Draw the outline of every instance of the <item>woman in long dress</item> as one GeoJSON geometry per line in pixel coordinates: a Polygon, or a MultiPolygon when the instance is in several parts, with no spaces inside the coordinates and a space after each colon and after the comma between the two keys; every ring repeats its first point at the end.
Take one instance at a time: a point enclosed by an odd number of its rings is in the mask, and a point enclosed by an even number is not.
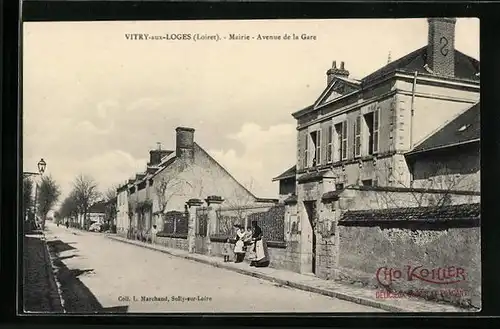
{"type": "Polygon", "coordinates": [[[243,262],[245,256],[244,241],[245,233],[243,228],[239,224],[235,224],[234,226],[237,230],[236,231],[236,241],[234,249],[234,251],[236,258],[235,263],[238,263],[243,262]]]}
{"type": "Polygon", "coordinates": [[[258,226],[257,221],[252,221],[252,228],[253,232],[252,239],[254,242],[253,246],[256,258],[251,262],[250,266],[261,267],[265,267],[269,266],[270,261],[269,256],[267,245],[265,239],[263,238],[263,234],[262,229],[258,226]]]}

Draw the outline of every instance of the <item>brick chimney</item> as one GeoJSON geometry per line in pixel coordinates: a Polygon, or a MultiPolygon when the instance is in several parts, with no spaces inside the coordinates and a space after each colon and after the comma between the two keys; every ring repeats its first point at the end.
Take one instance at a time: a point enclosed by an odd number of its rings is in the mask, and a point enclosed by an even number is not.
{"type": "Polygon", "coordinates": [[[150,160],[148,164],[150,166],[155,166],[161,163],[161,159],[166,156],[172,153],[173,151],[157,149],[156,150],[152,150],[148,153],[150,153],[150,160]]]}
{"type": "Polygon", "coordinates": [[[428,42],[426,63],[431,72],[438,75],[449,76],[455,76],[455,32],[456,18],[429,18],[428,21],[429,26],[428,29],[428,42]]]}
{"type": "Polygon", "coordinates": [[[330,85],[331,81],[337,76],[342,77],[349,77],[349,71],[345,70],[344,64],[345,64],[342,60],[340,67],[341,68],[337,68],[336,61],[333,61],[332,66],[333,67],[328,70],[327,71],[327,85],[330,85]]]}
{"type": "Polygon", "coordinates": [[[183,127],[177,127],[176,130],[176,156],[180,158],[184,159],[190,162],[194,160],[194,133],[195,129],[191,128],[183,127]]]}

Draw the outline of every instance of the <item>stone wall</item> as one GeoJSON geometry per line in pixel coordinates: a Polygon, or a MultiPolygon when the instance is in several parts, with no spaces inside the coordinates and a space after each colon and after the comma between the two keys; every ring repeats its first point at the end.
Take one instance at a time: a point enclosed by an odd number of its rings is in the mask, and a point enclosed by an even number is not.
{"type": "Polygon", "coordinates": [[[436,190],[400,188],[376,187],[364,187],[352,186],[345,189],[341,194],[338,206],[340,210],[344,211],[351,210],[363,210],[392,208],[409,207],[421,207],[430,206],[441,200],[445,197],[449,199],[449,204],[458,204],[475,203],[480,202],[480,193],[473,191],[460,191],[436,190]]]}
{"type": "Polygon", "coordinates": [[[175,237],[157,236],[157,243],[166,247],[170,248],[174,248],[182,250],[188,250],[188,246],[187,237],[175,237]]]}
{"type": "MultiPolygon", "coordinates": [[[[480,227],[458,227],[436,228],[431,224],[414,229],[410,229],[399,226],[386,227],[374,226],[339,226],[340,240],[339,275],[338,279],[352,283],[384,289],[384,285],[388,285],[392,291],[407,294],[413,293],[430,299],[447,301],[465,306],[481,307],[481,252],[480,227]],[[441,279],[444,270],[448,272],[449,280],[461,280],[453,284],[443,284],[428,282],[418,279],[416,275],[432,281],[432,269],[441,269],[441,279]],[[425,278],[426,270],[430,273],[425,278]]],[[[434,281],[443,282],[435,276],[434,281]]]]}

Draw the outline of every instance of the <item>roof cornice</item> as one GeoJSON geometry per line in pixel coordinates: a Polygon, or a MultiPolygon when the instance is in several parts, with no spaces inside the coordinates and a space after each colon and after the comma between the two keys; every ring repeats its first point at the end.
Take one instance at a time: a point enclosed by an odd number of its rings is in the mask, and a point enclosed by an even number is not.
{"type": "Polygon", "coordinates": [[[443,149],[454,147],[462,145],[469,144],[477,142],[480,142],[480,138],[476,138],[470,140],[449,144],[439,146],[421,150],[411,151],[405,153],[406,156],[411,156],[423,153],[440,150],[443,149]]]}

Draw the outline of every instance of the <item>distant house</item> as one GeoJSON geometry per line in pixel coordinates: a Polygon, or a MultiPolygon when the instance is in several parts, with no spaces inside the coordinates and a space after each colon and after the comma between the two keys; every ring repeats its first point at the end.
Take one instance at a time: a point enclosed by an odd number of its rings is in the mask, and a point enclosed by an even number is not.
{"type": "Polygon", "coordinates": [[[238,207],[260,202],[269,202],[269,200],[259,199],[239,182],[201,147],[194,140],[194,128],[178,127],[176,131],[176,150],[150,150],[150,159],[145,172],[139,174],[118,189],[118,221],[117,230],[123,233],[133,231],[148,232],[155,222],[161,232],[165,228],[166,213],[174,212],[180,214],[185,213],[185,206],[187,201],[194,198],[203,200],[211,195],[221,196],[224,200],[224,205],[238,207]],[[126,211],[129,216],[124,216],[126,211]]]}
{"type": "Polygon", "coordinates": [[[478,102],[441,127],[425,139],[412,150],[405,155],[412,175],[413,188],[428,188],[462,190],[480,191],[480,103],[478,102]]]}
{"type": "Polygon", "coordinates": [[[87,222],[91,225],[95,223],[104,224],[106,215],[106,202],[104,201],[100,201],[96,203],[95,203],[90,207],[88,212],[87,215],[87,222]]]}

